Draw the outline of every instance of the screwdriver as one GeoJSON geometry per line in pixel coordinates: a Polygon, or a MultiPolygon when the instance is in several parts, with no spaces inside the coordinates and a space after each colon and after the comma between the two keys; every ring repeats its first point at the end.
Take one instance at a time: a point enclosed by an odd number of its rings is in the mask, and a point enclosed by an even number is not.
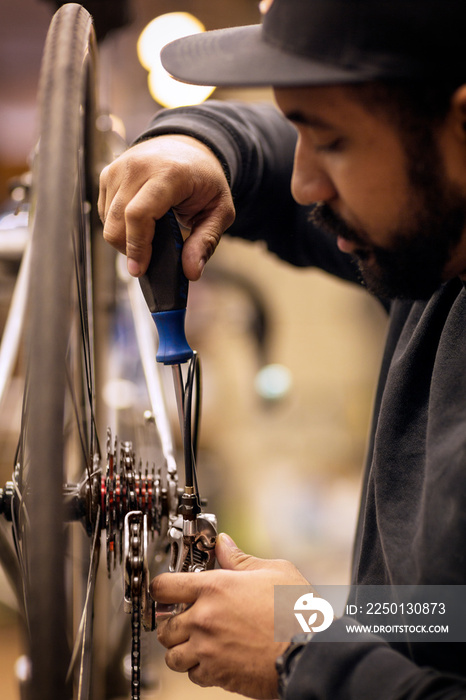
{"type": "Polygon", "coordinates": [[[188,281],[183,272],[181,260],[181,254],[183,243],[181,232],[173,212],[169,211],[166,215],[157,221],[155,235],[152,246],[152,256],[146,273],[139,278],[142,291],[157,328],[159,337],[159,345],[156,358],[158,362],[169,365],[179,366],[193,357],[193,351],[187,342],[184,329],[188,291],[188,281]]]}
{"type": "Polygon", "coordinates": [[[156,360],[161,363],[172,366],[175,386],[176,398],[181,428],[183,432],[184,398],[184,391],[181,365],[191,359],[194,354],[186,339],[185,330],[185,321],[188,292],[188,281],[182,270],[181,255],[183,240],[179,227],[173,212],[169,211],[166,215],[157,221],[151,259],[146,273],[140,277],[140,286],[158,331],[159,343],[156,360]]]}
{"type": "MultiPolygon", "coordinates": [[[[189,283],[183,272],[181,258],[183,243],[181,232],[172,210],[156,222],[155,233],[152,245],[152,256],[146,273],[140,279],[140,285],[158,332],[159,344],[156,356],[157,362],[172,366],[177,404],[184,450],[185,486],[179,501],[178,518],[173,521],[169,533],[172,550],[171,571],[198,571],[214,567],[215,563],[216,516],[201,514],[201,503],[196,476],[196,460],[200,407],[200,366],[197,355],[188,344],[185,333],[185,319],[189,283]],[[189,361],[187,378],[184,386],[181,365],[189,361]],[[192,409],[194,392],[196,396],[194,415],[192,409]]],[[[186,606],[182,604],[156,604],[156,617],[159,621],[182,611],[186,606]]]]}
{"type": "Polygon", "coordinates": [[[176,399],[185,454],[186,483],[180,511],[185,519],[193,521],[199,512],[199,504],[194,493],[194,466],[192,457],[191,432],[188,425],[191,417],[190,405],[191,397],[189,393],[185,400],[185,390],[181,365],[191,360],[188,376],[188,384],[192,390],[192,377],[197,365],[197,356],[188,344],[185,333],[185,320],[189,283],[183,272],[181,258],[183,240],[178,223],[171,209],[167,214],[156,222],[155,233],[152,245],[152,256],[146,273],[139,278],[141,289],[158,331],[159,344],[156,356],[157,362],[172,366],[176,399]]]}

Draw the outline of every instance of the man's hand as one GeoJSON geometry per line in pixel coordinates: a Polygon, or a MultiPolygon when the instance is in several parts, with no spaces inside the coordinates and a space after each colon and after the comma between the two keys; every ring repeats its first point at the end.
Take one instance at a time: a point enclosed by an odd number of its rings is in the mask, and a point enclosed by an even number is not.
{"type": "Polygon", "coordinates": [[[234,221],[235,213],[229,186],[220,163],[208,147],[190,136],[172,135],[150,139],[130,148],[102,171],[100,182],[99,213],[104,225],[104,238],[119,251],[128,255],[128,271],[134,276],[139,276],[146,271],[151,255],[151,245],[157,221],[172,207],[181,224],[191,230],[183,248],[182,261],[186,277],[193,281],[199,278],[206,262],[214,251],[222,234],[234,221]]]}
{"type": "Polygon", "coordinates": [[[278,694],[275,661],[288,644],[274,642],[274,585],[308,585],[307,581],[291,563],[281,560],[262,560],[243,553],[226,534],[221,534],[218,539],[216,555],[222,569],[198,573],[165,573],[155,578],[151,585],[151,594],[156,601],[167,603],[185,603],[191,606],[185,611],[158,626],[158,639],[168,650],[165,657],[167,665],[174,671],[187,672],[192,681],[201,686],[216,686],[254,698],[276,698],[278,694]]]}

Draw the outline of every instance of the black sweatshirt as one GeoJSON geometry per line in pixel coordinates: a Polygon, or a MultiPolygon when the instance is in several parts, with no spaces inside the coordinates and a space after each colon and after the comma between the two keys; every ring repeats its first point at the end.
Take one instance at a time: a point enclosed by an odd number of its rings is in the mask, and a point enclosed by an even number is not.
{"type": "MultiPolygon", "coordinates": [[[[376,398],[353,558],[353,582],[357,584],[466,584],[466,290],[458,278],[443,285],[428,301],[385,303],[391,318],[376,398]]],[[[357,268],[349,256],[339,251],[333,238],[316,229],[309,221],[309,208],[294,203],[289,190],[296,133],[292,126],[270,105],[255,106],[211,101],[201,106],[160,112],[140,139],[167,133],[188,133],[208,145],[219,158],[230,181],[238,218],[228,233],[251,240],[264,240],[270,251],[294,265],[319,267],[344,279],[359,283],[357,268]]],[[[307,643],[293,668],[285,700],[425,700],[466,698],[466,644],[452,643],[390,645],[375,636],[361,634],[357,642],[328,642],[348,620],[343,618],[307,643]]]]}

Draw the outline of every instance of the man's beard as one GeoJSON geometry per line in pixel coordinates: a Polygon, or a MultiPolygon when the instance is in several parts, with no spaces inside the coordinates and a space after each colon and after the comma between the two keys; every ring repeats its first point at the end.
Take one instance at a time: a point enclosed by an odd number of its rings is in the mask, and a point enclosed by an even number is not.
{"type": "Polygon", "coordinates": [[[325,203],[316,204],[310,218],[315,225],[336,236],[341,236],[357,246],[354,254],[364,282],[368,289],[378,296],[388,298],[428,299],[444,280],[443,272],[453,250],[458,243],[466,225],[466,199],[446,178],[436,149],[429,154],[424,151],[409,170],[409,182],[411,190],[412,209],[405,213],[404,221],[390,237],[392,241],[388,249],[369,243],[370,237],[366,231],[350,227],[325,203]]]}

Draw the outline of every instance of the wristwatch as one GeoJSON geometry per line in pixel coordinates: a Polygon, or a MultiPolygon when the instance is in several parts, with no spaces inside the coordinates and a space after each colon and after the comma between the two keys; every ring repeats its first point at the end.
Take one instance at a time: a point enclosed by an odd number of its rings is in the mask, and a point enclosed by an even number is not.
{"type": "Polygon", "coordinates": [[[282,655],[277,658],[275,664],[278,676],[278,682],[279,698],[283,700],[285,696],[290,677],[293,669],[300,657],[306,645],[314,635],[312,632],[297,635],[292,638],[291,642],[282,655]]]}

